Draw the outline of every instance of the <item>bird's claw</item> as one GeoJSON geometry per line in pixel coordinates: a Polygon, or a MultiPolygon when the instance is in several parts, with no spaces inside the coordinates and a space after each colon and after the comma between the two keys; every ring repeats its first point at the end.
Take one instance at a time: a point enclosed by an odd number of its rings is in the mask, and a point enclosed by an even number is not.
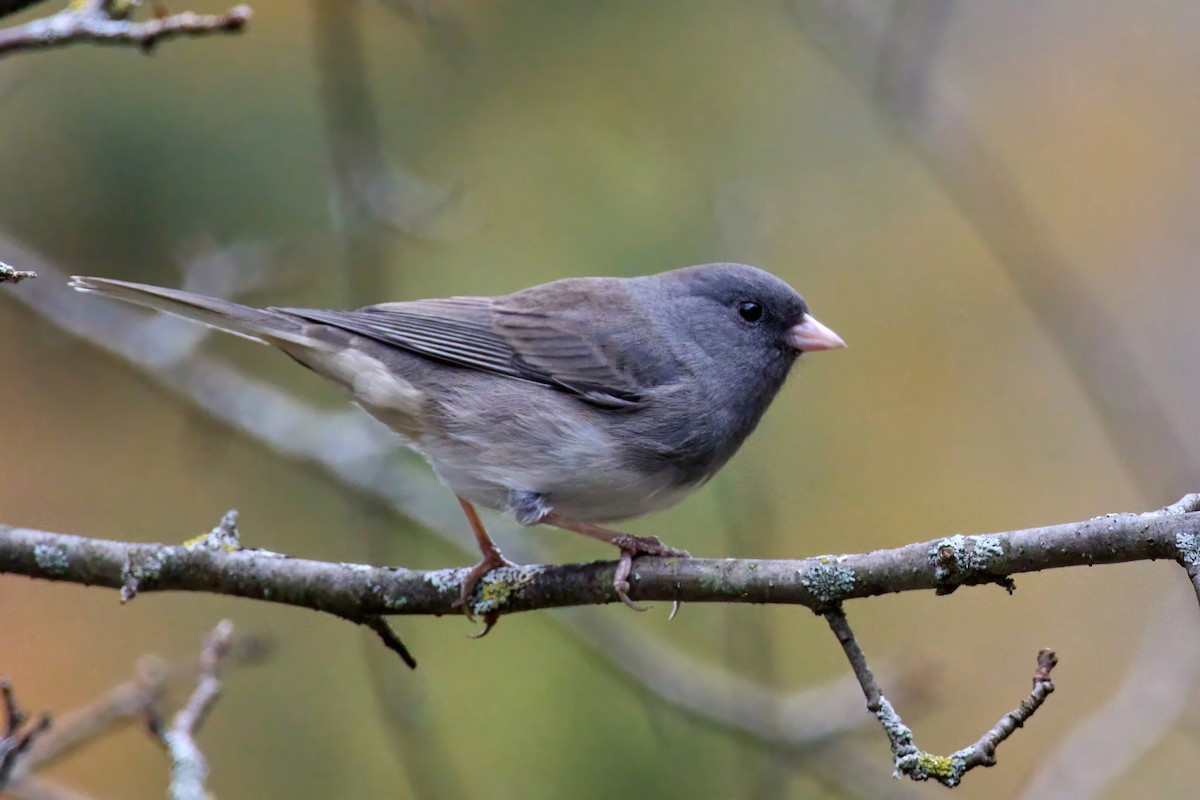
{"type": "Polygon", "coordinates": [[[501,616],[499,612],[494,610],[486,612],[482,616],[484,627],[480,633],[471,634],[469,638],[476,639],[482,639],[493,629],[501,616]]]}
{"type": "Polygon", "coordinates": [[[618,537],[612,541],[620,548],[620,555],[614,576],[613,587],[619,599],[628,607],[639,612],[646,612],[649,607],[639,606],[628,597],[630,587],[629,578],[632,573],[632,564],[634,556],[641,554],[662,557],[686,558],[691,556],[687,551],[669,547],[655,536],[639,537],[627,534],[618,537]]]}
{"type": "MultiPolygon", "coordinates": [[[[499,549],[494,548],[485,554],[483,559],[469,570],[462,582],[459,599],[452,603],[452,608],[461,608],[468,620],[474,622],[475,618],[471,611],[471,606],[468,599],[482,578],[495,569],[506,567],[519,568],[516,564],[504,558],[499,549]]],[[[489,611],[484,617],[486,627],[484,631],[474,638],[481,638],[491,630],[499,615],[489,611]]]]}

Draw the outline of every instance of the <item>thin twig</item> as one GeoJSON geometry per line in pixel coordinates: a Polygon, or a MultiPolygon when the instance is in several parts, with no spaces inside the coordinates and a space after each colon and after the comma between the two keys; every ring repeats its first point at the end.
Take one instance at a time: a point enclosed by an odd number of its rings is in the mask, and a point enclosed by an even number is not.
{"type": "Polygon", "coordinates": [[[183,36],[202,36],[217,33],[234,33],[242,31],[253,14],[248,5],[238,5],[221,14],[201,14],[185,12],[155,18],[140,22],[122,18],[115,18],[104,9],[102,4],[89,3],[84,5],[75,4],[55,14],[20,25],[0,30],[0,57],[16,52],[50,48],[84,41],[98,44],[134,46],[149,52],[158,42],[183,36]]]}
{"type": "Polygon", "coordinates": [[[1019,704],[1017,708],[1007,714],[973,744],[948,756],[938,756],[918,749],[915,745],[912,731],[903,721],[877,684],[841,605],[824,611],[824,616],[842,647],[867,700],[867,708],[879,719],[891,746],[897,775],[904,775],[916,781],[936,780],[949,788],[958,785],[965,773],[976,767],[994,765],[996,748],[1006,740],[1032,716],[1055,688],[1049,674],[1057,663],[1057,657],[1051,649],[1039,651],[1031,694],[1019,704]]]}

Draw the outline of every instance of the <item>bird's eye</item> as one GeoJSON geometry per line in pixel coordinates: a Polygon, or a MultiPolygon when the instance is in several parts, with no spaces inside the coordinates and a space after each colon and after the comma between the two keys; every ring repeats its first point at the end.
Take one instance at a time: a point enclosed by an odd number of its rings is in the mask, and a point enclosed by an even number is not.
{"type": "Polygon", "coordinates": [[[750,301],[740,302],[737,309],[740,316],[748,322],[756,322],[760,320],[763,314],[763,307],[758,303],[750,301]]]}

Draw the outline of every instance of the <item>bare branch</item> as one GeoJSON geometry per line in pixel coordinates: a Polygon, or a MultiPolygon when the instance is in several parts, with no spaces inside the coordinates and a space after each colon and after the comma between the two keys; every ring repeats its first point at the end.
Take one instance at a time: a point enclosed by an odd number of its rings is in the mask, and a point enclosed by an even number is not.
{"type": "Polygon", "coordinates": [[[1052,650],[1044,649],[1038,653],[1038,667],[1034,674],[1032,693],[973,744],[948,756],[939,756],[920,750],[915,746],[912,730],[906,725],[879,688],[842,608],[838,606],[825,612],[824,616],[841,644],[867,700],[867,707],[879,720],[891,744],[897,775],[903,774],[916,781],[936,780],[949,788],[958,785],[965,773],[976,767],[995,765],[995,749],[1027,721],[1055,688],[1049,674],[1057,663],[1057,657],[1052,650]]]}
{"type": "Polygon", "coordinates": [[[0,57],[16,52],[57,47],[83,41],[99,44],[133,46],[149,52],[158,42],[179,37],[241,32],[253,14],[248,5],[238,5],[221,14],[176,13],[139,22],[109,12],[107,3],[73,3],[64,11],[20,25],[0,30],[0,57]]]}
{"type": "MultiPolygon", "coordinates": [[[[630,594],[640,600],[798,604],[823,612],[845,600],[922,589],[945,591],[958,586],[1002,581],[1014,574],[1071,566],[1163,559],[1185,562],[1197,555],[1185,544],[1200,539],[1200,512],[1174,513],[1159,511],[1146,514],[1113,514],[1080,522],[984,535],[948,537],[889,550],[795,560],[638,558],[630,594]]],[[[467,569],[425,571],[311,561],[265,551],[246,550],[210,535],[176,546],[103,540],[0,525],[0,573],[121,589],[127,595],[157,591],[196,591],[259,599],[322,611],[372,626],[374,616],[451,614],[467,569]]],[[[506,613],[618,601],[612,582],[614,561],[581,564],[533,565],[495,570],[468,599],[475,614],[506,613]]]]}

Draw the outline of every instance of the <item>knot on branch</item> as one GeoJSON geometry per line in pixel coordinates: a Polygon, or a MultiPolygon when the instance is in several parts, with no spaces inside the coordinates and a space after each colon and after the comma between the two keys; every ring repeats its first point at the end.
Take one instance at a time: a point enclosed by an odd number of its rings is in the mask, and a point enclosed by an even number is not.
{"type": "Polygon", "coordinates": [[[1015,583],[1009,576],[992,574],[993,565],[1006,556],[998,535],[954,535],[933,543],[929,549],[929,558],[935,568],[935,579],[940,583],[935,593],[942,595],[952,593],[958,586],[986,583],[996,583],[1004,588],[1011,594],[1015,589],[1015,583]]]}

